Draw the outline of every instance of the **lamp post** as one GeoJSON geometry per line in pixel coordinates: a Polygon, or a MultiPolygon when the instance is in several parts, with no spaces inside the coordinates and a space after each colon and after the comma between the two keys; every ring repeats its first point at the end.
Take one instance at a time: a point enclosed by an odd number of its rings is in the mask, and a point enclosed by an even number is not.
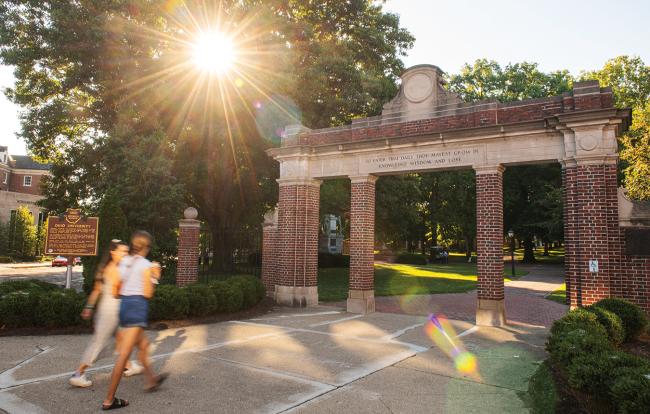
{"type": "Polygon", "coordinates": [[[515,257],[514,259],[515,245],[514,232],[511,228],[508,232],[508,236],[510,241],[511,264],[512,272],[512,277],[516,276],[515,275],[515,257]]]}

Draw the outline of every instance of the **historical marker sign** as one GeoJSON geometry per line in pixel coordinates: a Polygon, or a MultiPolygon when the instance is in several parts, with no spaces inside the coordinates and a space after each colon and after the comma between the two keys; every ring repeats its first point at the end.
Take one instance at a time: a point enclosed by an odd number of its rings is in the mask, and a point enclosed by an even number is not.
{"type": "Polygon", "coordinates": [[[63,216],[48,216],[47,234],[45,250],[47,255],[76,256],[92,256],[97,255],[97,247],[98,227],[99,219],[96,217],[83,217],[79,209],[68,209],[63,216]]]}

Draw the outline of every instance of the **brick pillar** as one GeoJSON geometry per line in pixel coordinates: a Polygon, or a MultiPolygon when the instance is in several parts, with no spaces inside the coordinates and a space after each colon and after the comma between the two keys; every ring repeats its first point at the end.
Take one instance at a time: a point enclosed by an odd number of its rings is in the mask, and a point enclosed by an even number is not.
{"type": "Polygon", "coordinates": [[[267,291],[267,296],[274,296],[277,274],[277,269],[278,263],[277,258],[278,252],[277,248],[278,236],[277,209],[274,209],[265,215],[265,220],[263,224],[262,266],[261,273],[261,279],[267,291]]]}
{"type": "Polygon", "coordinates": [[[579,248],[580,241],[577,226],[578,200],[576,176],[577,172],[577,165],[574,160],[567,160],[562,163],[563,202],[564,224],[565,269],[566,297],[566,304],[573,308],[577,307],[581,302],[581,295],[580,280],[578,268],[577,252],[579,248]]]}
{"type": "Polygon", "coordinates": [[[615,160],[609,163],[599,160],[582,160],[578,159],[573,180],[575,186],[576,202],[572,208],[575,219],[571,224],[572,232],[578,238],[573,240],[573,246],[570,252],[570,263],[574,263],[576,276],[575,299],[571,299],[571,306],[587,306],[603,298],[610,297],[611,293],[610,289],[611,277],[618,266],[620,251],[616,249],[616,243],[618,232],[618,206],[615,198],[616,180],[616,167],[615,160]],[[591,272],[589,268],[589,262],[595,259],[598,263],[598,272],[591,272]]]}
{"type": "Polygon", "coordinates": [[[318,246],[320,181],[308,179],[279,179],[280,189],[278,208],[277,267],[277,276],[275,280],[275,299],[277,303],[293,306],[310,306],[318,304],[317,278],[318,262],[318,246]]]}
{"type": "Polygon", "coordinates": [[[476,324],[486,326],[502,326],[506,323],[504,299],[503,260],[503,174],[504,168],[500,166],[476,168],[477,216],[477,257],[478,281],[476,324]]]}
{"type": "Polygon", "coordinates": [[[193,207],[188,207],[184,213],[184,219],[179,220],[178,257],[176,279],[176,286],[184,286],[198,281],[199,240],[200,234],[200,221],[196,220],[198,213],[193,207]]]}
{"type": "Polygon", "coordinates": [[[375,311],[374,287],[374,233],[375,211],[375,188],[376,176],[366,175],[367,176],[351,177],[351,207],[350,230],[350,253],[349,292],[347,302],[347,311],[353,313],[367,313],[375,311]]]}

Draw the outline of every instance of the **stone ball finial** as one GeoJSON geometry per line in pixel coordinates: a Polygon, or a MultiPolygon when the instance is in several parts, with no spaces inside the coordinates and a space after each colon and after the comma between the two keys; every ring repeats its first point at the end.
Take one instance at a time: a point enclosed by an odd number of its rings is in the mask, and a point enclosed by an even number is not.
{"type": "Polygon", "coordinates": [[[184,210],[184,218],[187,219],[196,219],[198,216],[198,212],[196,208],[192,207],[189,207],[184,210]]]}

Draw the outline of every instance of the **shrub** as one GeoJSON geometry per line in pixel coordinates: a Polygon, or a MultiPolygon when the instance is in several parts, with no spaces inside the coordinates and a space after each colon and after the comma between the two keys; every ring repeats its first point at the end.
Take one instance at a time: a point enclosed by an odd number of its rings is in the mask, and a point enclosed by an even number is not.
{"type": "Polygon", "coordinates": [[[618,412],[622,414],[633,414],[650,413],[650,370],[635,368],[628,368],[618,371],[611,388],[610,393],[618,412]]]}
{"type": "Polygon", "coordinates": [[[586,353],[590,353],[599,354],[611,350],[612,347],[607,338],[607,333],[604,327],[598,321],[596,315],[583,309],[577,309],[570,312],[560,319],[554,322],[547,345],[547,349],[551,356],[551,359],[562,366],[568,366],[574,358],[586,353]]]}
{"type": "Polygon", "coordinates": [[[189,299],[189,316],[204,316],[218,311],[218,305],[217,298],[211,289],[206,284],[193,284],[185,288],[187,292],[186,292],[189,299]]]}
{"type": "Polygon", "coordinates": [[[427,263],[427,259],[425,255],[417,253],[401,253],[396,256],[395,263],[403,264],[426,265],[427,263]]]}
{"type": "Polygon", "coordinates": [[[625,338],[625,330],[621,319],[619,316],[612,312],[600,307],[591,306],[584,309],[596,315],[598,322],[606,329],[610,342],[615,346],[619,346],[625,338]]]}
{"type": "Polygon", "coordinates": [[[85,296],[73,290],[62,290],[57,288],[56,290],[18,290],[4,295],[0,301],[0,325],[8,328],[31,327],[41,327],[56,328],[77,325],[83,323],[80,316],[85,300],[85,296]]]}
{"type": "Polygon", "coordinates": [[[350,256],[346,255],[339,254],[335,254],[323,252],[318,252],[318,266],[321,268],[342,268],[349,267],[350,263],[350,256]]]}
{"type": "Polygon", "coordinates": [[[635,368],[643,368],[648,364],[642,359],[626,353],[617,351],[614,351],[601,354],[586,354],[575,357],[567,369],[569,383],[573,387],[605,399],[616,377],[613,373],[618,372],[622,369],[635,368]]]}
{"type": "Polygon", "coordinates": [[[230,313],[238,311],[242,308],[244,299],[242,291],[236,285],[223,281],[210,282],[209,287],[215,295],[217,299],[218,307],[219,312],[226,312],[230,313]]]}
{"type": "Polygon", "coordinates": [[[648,324],[648,319],[644,312],[637,306],[625,300],[616,298],[609,298],[603,299],[593,305],[615,313],[622,321],[623,327],[625,331],[625,341],[629,341],[638,337],[644,330],[648,324]]]}
{"type": "Polygon", "coordinates": [[[13,263],[13,259],[11,257],[7,256],[0,256],[0,263],[13,263]]]}
{"type": "Polygon", "coordinates": [[[260,280],[253,276],[233,276],[225,281],[231,285],[236,287],[243,293],[243,307],[250,307],[258,303],[265,295],[265,290],[264,286],[260,280]]]}
{"type": "Polygon", "coordinates": [[[151,320],[160,320],[181,319],[187,317],[190,312],[190,300],[186,290],[172,285],[160,285],[156,290],[154,295],[149,304],[149,312],[151,320]]]}
{"type": "Polygon", "coordinates": [[[34,317],[35,325],[51,328],[79,325],[82,320],[80,316],[85,302],[85,296],[71,289],[37,294],[40,299],[34,313],[34,317]]]}

